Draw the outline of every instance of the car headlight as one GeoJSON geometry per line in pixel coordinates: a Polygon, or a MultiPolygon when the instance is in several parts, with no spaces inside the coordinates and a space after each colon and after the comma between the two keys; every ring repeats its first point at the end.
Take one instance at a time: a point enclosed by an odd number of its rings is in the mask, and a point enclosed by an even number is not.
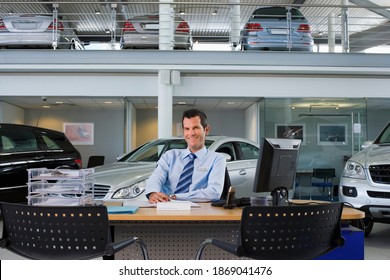
{"type": "Polygon", "coordinates": [[[126,187],[120,189],[115,192],[112,197],[114,199],[129,199],[134,198],[140,195],[145,191],[146,181],[147,180],[143,180],[133,185],[126,187]]]}
{"type": "Polygon", "coordinates": [[[348,161],[344,169],[343,176],[344,177],[359,179],[366,179],[366,177],[364,169],[362,165],[356,162],[350,161],[349,163],[348,161]]]}

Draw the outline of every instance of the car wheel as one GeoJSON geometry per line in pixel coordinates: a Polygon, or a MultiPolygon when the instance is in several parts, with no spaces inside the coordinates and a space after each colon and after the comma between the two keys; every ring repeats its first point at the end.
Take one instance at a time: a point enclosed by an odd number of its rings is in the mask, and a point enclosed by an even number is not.
{"type": "Polygon", "coordinates": [[[369,236],[373,228],[374,224],[373,220],[371,219],[363,219],[359,220],[351,220],[349,224],[359,229],[364,230],[364,235],[365,237],[369,236]]]}

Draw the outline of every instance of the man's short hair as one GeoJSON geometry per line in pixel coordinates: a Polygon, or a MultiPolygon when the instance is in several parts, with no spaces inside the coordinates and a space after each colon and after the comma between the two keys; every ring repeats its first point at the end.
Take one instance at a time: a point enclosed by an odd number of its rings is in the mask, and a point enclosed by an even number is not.
{"type": "Polygon", "coordinates": [[[182,121],[182,126],[183,124],[184,118],[188,118],[189,119],[195,117],[200,117],[201,124],[205,129],[208,125],[208,122],[206,114],[204,112],[197,109],[190,109],[183,112],[182,121]]]}

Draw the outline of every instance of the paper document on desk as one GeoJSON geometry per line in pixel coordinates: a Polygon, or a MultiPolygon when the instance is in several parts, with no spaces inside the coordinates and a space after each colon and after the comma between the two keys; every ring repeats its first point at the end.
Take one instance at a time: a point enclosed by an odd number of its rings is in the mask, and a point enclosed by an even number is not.
{"type": "Polygon", "coordinates": [[[176,201],[170,200],[172,201],[164,202],[158,202],[157,205],[157,210],[191,210],[191,202],[189,201],[176,201]]]}

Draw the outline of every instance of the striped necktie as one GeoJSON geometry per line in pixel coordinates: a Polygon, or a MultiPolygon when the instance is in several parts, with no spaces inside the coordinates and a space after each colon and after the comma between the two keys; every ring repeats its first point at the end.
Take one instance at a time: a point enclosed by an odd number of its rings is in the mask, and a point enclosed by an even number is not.
{"type": "Polygon", "coordinates": [[[189,186],[191,185],[194,166],[194,161],[196,157],[196,155],[192,153],[190,154],[189,155],[189,159],[190,158],[188,162],[184,167],[179,179],[175,192],[176,193],[185,193],[189,191],[189,186]]]}

